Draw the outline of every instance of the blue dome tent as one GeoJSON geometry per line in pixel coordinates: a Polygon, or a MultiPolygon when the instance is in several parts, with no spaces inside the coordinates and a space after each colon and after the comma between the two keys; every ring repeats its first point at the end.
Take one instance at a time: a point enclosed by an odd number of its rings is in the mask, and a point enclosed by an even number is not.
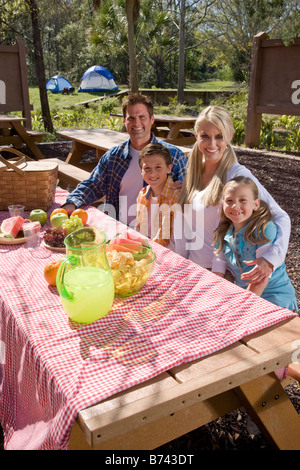
{"type": "Polygon", "coordinates": [[[105,68],[101,66],[96,65],[88,68],[82,77],[80,86],[77,92],[89,92],[106,91],[117,90],[118,88],[114,80],[114,78],[111,72],[105,68]]]}
{"type": "Polygon", "coordinates": [[[74,87],[71,84],[68,80],[58,75],[54,75],[56,76],[51,77],[48,82],[47,81],[46,88],[47,90],[52,92],[53,93],[62,93],[67,92],[67,93],[75,91],[74,87]]]}

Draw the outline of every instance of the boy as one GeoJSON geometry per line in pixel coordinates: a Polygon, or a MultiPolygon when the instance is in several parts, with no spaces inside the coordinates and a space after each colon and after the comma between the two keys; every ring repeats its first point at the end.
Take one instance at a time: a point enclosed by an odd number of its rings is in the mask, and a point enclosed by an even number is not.
{"type": "Polygon", "coordinates": [[[175,213],[180,207],[177,203],[179,198],[180,190],[173,187],[174,184],[169,175],[172,169],[172,158],[169,150],[160,143],[149,143],[142,151],[139,157],[139,164],[143,178],[148,185],[141,190],[138,196],[137,201],[136,230],[160,244],[171,249],[174,247],[173,239],[173,224],[175,213]]]}
{"type": "MultiPolygon", "coordinates": [[[[71,194],[67,196],[66,203],[62,205],[70,215],[75,208],[88,204],[92,204],[105,196],[104,211],[113,217],[128,225],[134,224],[136,209],[135,205],[137,197],[144,183],[140,173],[138,158],[140,151],[151,142],[159,142],[151,132],[151,128],[154,122],[153,107],[152,101],[146,95],[136,94],[130,94],[123,103],[123,121],[130,139],[119,145],[113,147],[103,155],[88,179],[79,184],[71,194]]],[[[173,165],[170,177],[175,181],[182,181],[185,175],[187,159],[182,150],[170,143],[163,144],[171,151],[173,165]]]]}

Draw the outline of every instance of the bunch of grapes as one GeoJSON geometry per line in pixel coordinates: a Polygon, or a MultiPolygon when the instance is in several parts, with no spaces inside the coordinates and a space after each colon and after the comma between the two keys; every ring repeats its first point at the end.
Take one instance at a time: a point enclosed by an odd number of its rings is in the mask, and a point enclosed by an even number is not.
{"type": "Polygon", "coordinates": [[[81,219],[76,215],[72,216],[72,214],[69,219],[67,219],[63,222],[62,227],[67,230],[68,235],[69,234],[79,228],[83,227],[83,223],[81,219]]]}
{"type": "Polygon", "coordinates": [[[67,230],[62,227],[58,227],[60,228],[47,228],[44,235],[44,239],[45,243],[52,247],[54,247],[61,248],[65,246],[64,244],[64,240],[67,234],[67,230]]]}

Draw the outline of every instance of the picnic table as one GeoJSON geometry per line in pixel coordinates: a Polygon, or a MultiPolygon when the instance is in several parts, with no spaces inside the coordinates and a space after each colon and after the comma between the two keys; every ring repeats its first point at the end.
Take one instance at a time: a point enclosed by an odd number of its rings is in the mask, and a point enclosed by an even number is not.
{"type": "Polygon", "coordinates": [[[40,142],[44,133],[27,129],[22,125],[22,121],[27,120],[23,117],[20,117],[12,115],[4,114],[0,114],[0,146],[4,146],[11,145],[16,149],[20,148],[22,144],[26,144],[33,154],[36,159],[41,159],[45,158],[43,154],[35,144],[35,142],[40,142]]]}
{"type": "MultiPolygon", "coordinates": [[[[196,141],[193,130],[197,117],[191,117],[170,115],[166,115],[154,114],[154,123],[152,127],[152,130],[155,135],[169,143],[171,143],[177,146],[186,146],[193,145],[196,141]]],[[[112,115],[119,117],[124,116],[120,113],[112,113],[112,115]]],[[[123,126],[122,131],[125,132],[125,126],[123,126]]]]}
{"type": "Polygon", "coordinates": [[[154,134],[163,139],[167,142],[171,143],[175,145],[193,145],[196,141],[193,130],[197,117],[189,117],[165,115],[160,115],[154,114],[155,122],[154,120],[153,130],[154,134]]]}
{"type": "Polygon", "coordinates": [[[299,424],[300,419],[282,385],[272,370],[290,360],[296,335],[299,339],[300,327],[300,319],[296,318],[276,325],[242,339],[234,344],[204,358],[169,370],[149,381],[117,394],[101,403],[80,411],[72,429],[69,444],[69,450],[79,449],[84,450],[98,449],[113,450],[151,450],[194,430],[233,411],[243,407],[257,424],[271,448],[285,450],[300,450],[299,424]]]}
{"type": "MultiPolygon", "coordinates": [[[[281,449],[300,449],[300,421],[297,413],[273,371],[288,364],[299,347],[300,320],[297,314],[274,305],[228,282],[153,242],[157,258],[153,274],[141,291],[131,297],[115,300],[110,313],[102,319],[87,325],[72,323],[64,311],[55,287],[49,287],[43,279],[43,266],[63,255],[42,247],[39,254],[29,253],[24,244],[7,246],[5,251],[0,250],[1,265],[0,278],[0,368],[1,388],[0,419],[5,435],[5,449],[152,449],[242,405],[247,408],[274,446],[281,449]]],[[[108,238],[128,228],[93,207],[88,207],[89,225],[101,226],[108,238]]],[[[68,192],[57,189],[55,202],[48,213],[64,202],[68,192]]],[[[0,212],[0,222],[7,216],[7,212],[0,212]]]]}
{"type": "MultiPolygon", "coordinates": [[[[94,129],[83,129],[59,131],[56,132],[59,136],[73,141],[72,148],[66,159],[66,163],[76,166],[86,171],[92,171],[96,165],[98,161],[90,162],[81,162],[83,154],[90,150],[96,150],[96,156],[99,160],[103,154],[115,145],[120,145],[129,138],[127,133],[100,128],[94,129]]],[[[179,147],[187,154],[192,149],[184,147],[179,147]]]]}

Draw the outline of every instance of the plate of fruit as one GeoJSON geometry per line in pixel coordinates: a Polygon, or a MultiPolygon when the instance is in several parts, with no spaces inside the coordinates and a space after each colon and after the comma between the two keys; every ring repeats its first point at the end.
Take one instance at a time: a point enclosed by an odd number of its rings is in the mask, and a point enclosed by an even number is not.
{"type": "Polygon", "coordinates": [[[23,224],[26,219],[24,219],[20,216],[16,216],[5,219],[1,224],[0,231],[0,244],[11,245],[21,244],[26,242],[22,228],[23,224]]]}
{"type": "Polygon", "coordinates": [[[35,209],[30,212],[29,218],[24,219],[21,215],[14,216],[4,219],[1,224],[0,231],[0,244],[13,245],[25,243],[27,239],[24,235],[23,228],[23,224],[28,222],[33,225],[43,226],[47,220],[47,215],[45,211],[41,209],[35,209]]]}
{"type": "Polygon", "coordinates": [[[74,231],[86,225],[88,218],[88,214],[85,210],[81,209],[76,209],[69,217],[67,212],[64,208],[60,208],[53,211],[50,216],[50,223],[51,227],[46,228],[43,238],[44,240],[45,247],[53,251],[65,252],[66,248],[64,242],[65,237],[74,231]]]}

